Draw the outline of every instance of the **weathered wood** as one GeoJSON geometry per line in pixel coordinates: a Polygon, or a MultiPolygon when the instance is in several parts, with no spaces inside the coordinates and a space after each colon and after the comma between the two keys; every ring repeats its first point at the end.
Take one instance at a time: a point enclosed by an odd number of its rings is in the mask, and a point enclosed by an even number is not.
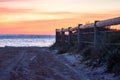
{"type": "MultiPolygon", "coordinates": [[[[117,25],[120,24],[120,17],[116,17],[118,18],[114,18],[100,21],[96,23],[96,26],[99,27],[104,27],[113,25],[117,25]]],[[[89,24],[83,25],[79,28],[83,29],[82,28],[84,29],[85,28],[93,28],[94,27],[94,23],[89,24]]],[[[73,28],[71,29],[74,30],[75,30],[79,27],[75,27],[73,28]]],[[[64,32],[67,32],[68,30],[69,29],[64,29],[64,32]]]]}
{"type": "MultiPolygon", "coordinates": [[[[69,39],[66,41],[70,43],[74,42],[73,37],[75,37],[75,39],[77,35],[77,41],[76,40],[75,45],[77,42],[78,47],[78,49],[81,49],[84,45],[83,44],[85,43],[82,38],[82,35],[85,34],[94,34],[94,40],[93,44],[94,42],[94,47],[95,53],[97,53],[101,51],[99,50],[103,48],[101,48],[104,44],[104,42],[101,46],[102,40],[99,38],[101,37],[100,33],[109,32],[115,32],[113,31],[99,31],[98,28],[103,27],[114,25],[116,25],[120,24],[120,17],[116,17],[118,18],[109,19],[100,21],[95,21],[95,23],[88,24],[84,25],[80,24],[76,27],[72,28],[68,28],[66,29],[62,28],[61,30],[56,30],[56,42],[60,42],[63,43],[63,46],[65,42],[65,38],[69,39]],[[87,31],[83,32],[85,28],[94,28],[94,32],[85,32],[87,31]],[[65,32],[69,32],[69,35],[67,36],[66,37],[65,32]],[[75,32],[77,29],[78,33],[75,32]],[[82,30],[83,33],[81,33],[82,30]],[[60,37],[58,37],[59,34],[60,37]]],[[[90,41],[89,43],[91,43],[90,41]]]]}
{"type": "Polygon", "coordinates": [[[64,28],[62,28],[61,31],[61,39],[63,45],[65,42],[65,35],[64,28]]]}
{"type": "MultiPolygon", "coordinates": [[[[79,27],[75,27],[70,29],[73,31],[77,30],[77,28],[79,27]]],[[[70,30],[68,28],[63,30],[64,32],[68,32],[70,30]]]]}
{"type": "Polygon", "coordinates": [[[71,29],[73,28],[69,27],[68,29],[69,31],[68,37],[68,41],[71,45],[73,42],[72,30],[71,29]]]}
{"type": "Polygon", "coordinates": [[[98,24],[96,23],[100,21],[95,21],[94,26],[94,52],[96,55],[99,51],[100,47],[100,36],[98,28],[96,24],[98,24]]]}
{"type": "Polygon", "coordinates": [[[58,29],[56,29],[56,43],[59,43],[60,41],[60,30],[58,29]]]}
{"type": "Polygon", "coordinates": [[[81,49],[82,47],[82,43],[83,45],[82,41],[83,39],[82,38],[80,26],[82,26],[82,24],[79,24],[78,27],[78,33],[77,37],[78,41],[78,49],[81,49]]]}
{"type": "MultiPolygon", "coordinates": [[[[99,27],[104,27],[113,25],[117,25],[120,24],[120,17],[116,17],[118,18],[114,18],[100,21],[96,23],[96,26],[99,27]]],[[[89,24],[81,26],[81,28],[92,28],[94,25],[94,23],[90,24],[89,24]]]]}

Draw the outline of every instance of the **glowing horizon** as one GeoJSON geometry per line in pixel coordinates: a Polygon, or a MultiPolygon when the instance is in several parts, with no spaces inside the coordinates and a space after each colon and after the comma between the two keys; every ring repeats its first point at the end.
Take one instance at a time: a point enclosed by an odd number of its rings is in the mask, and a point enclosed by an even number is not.
{"type": "Polygon", "coordinates": [[[53,1],[45,0],[0,0],[0,34],[54,34],[56,28],[60,28],[65,27],[63,28],[78,26],[76,25],[81,23],[84,24],[89,22],[93,22],[95,20],[102,20],[116,17],[120,16],[120,0],[100,0],[91,0],[93,1],[87,0],[51,0],[53,1]]]}

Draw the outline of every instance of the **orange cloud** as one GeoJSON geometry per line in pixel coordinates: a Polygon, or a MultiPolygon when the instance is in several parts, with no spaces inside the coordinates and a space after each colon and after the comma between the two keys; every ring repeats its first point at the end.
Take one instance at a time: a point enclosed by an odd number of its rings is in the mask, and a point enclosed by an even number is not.
{"type": "Polygon", "coordinates": [[[71,12],[43,12],[38,10],[26,9],[16,9],[6,8],[2,7],[4,8],[0,8],[0,13],[1,11],[0,16],[1,20],[0,21],[0,34],[54,34],[55,32],[56,27],[58,29],[71,27],[75,27],[79,24],[86,24],[87,22],[91,22],[90,23],[95,21],[96,20],[101,20],[108,19],[114,17],[118,17],[120,12],[118,11],[116,11],[116,13],[109,12],[107,13],[99,13],[101,14],[95,13],[87,13],[71,12]]]}
{"type": "Polygon", "coordinates": [[[76,27],[79,23],[83,23],[84,21],[81,20],[83,19],[74,19],[70,18],[72,19],[68,19],[54,20],[47,20],[33,21],[26,21],[18,22],[14,23],[16,22],[4,24],[0,23],[1,27],[0,28],[0,34],[55,34],[55,29],[60,29],[64,27],[65,28],[72,27],[76,27]]]}
{"type": "Polygon", "coordinates": [[[6,14],[17,13],[29,13],[33,11],[32,9],[14,9],[8,8],[0,7],[0,11],[1,13],[0,14],[5,14],[8,15],[6,14]]]}
{"type": "Polygon", "coordinates": [[[67,28],[69,26],[76,26],[77,23],[79,23],[79,21],[74,19],[62,19],[58,20],[46,20],[32,21],[28,21],[14,22],[11,23],[11,22],[4,24],[5,23],[0,23],[0,27],[1,25],[0,30],[0,34],[54,34],[55,33],[55,29],[58,28],[66,27],[67,28]]]}
{"type": "Polygon", "coordinates": [[[22,21],[26,21],[41,20],[47,20],[60,19],[64,19],[73,18],[78,15],[78,13],[64,12],[43,12],[35,10],[29,9],[18,9],[4,8],[0,8],[0,13],[1,11],[0,16],[1,19],[0,22],[13,22],[22,21]]]}
{"type": "Polygon", "coordinates": [[[0,2],[6,2],[17,1],[30,1],[28,0],[0,0],[0,2]]]}
{"type": "Polygon", "coordinates": [[[3,7],[0,7],[0,11],[1,13],[0,14],[3,13],[7,15],[7,14],[14,13],[30,13],[37,14],[41,14],[54,15],[66,15],[64,14],[71,15],[77,15],[81,13],[71,12],[54,12],[56,11],[52,12],[44,12],[40,10],[30,9],[16,9],[3,7]]]}

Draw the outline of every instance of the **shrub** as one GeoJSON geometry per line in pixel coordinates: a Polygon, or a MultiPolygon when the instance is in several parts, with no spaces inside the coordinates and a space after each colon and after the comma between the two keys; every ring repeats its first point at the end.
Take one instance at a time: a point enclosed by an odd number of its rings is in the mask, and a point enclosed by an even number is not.
{"type": "Polygon", "coordinates": [[[73,44],[70,44],[66,42],[64,44],[62,43],[55,43],[51,46],[50,47],[51,50],[56,49],[58,50],[58,54],[61,54],[69,51],[72,45],[73,47],[73,44]]]}
{"type": "Polygon", "coordinates": [[[83,60],[84,61],[88,60],[92,58],[92,51],[91,47],[89,47],[85,48],[82,52],[83,60]]]}
{"type": "Polygon", "coordinates": [[[54,44],[49,47],[50,50],[56,49],[57,45],[55,42],[54,44]]]}
{"type": "Polygon", "coordinates": [[[113,72],[117,74],[120,74],[120,51],[117,49],[109,53],[107,61],[107,69],[109,72],[113,72]]]}
{"type": "Polygon", "coordinates": [[[68,43],[64,43],[64,45],[59,46],[58,49],[58,54],[62,54],[68,52],[70,50],[71,46],[72,45],[68,43]]]}
{"type": "Polygon", "coordinates": [[[112,33],[109,33],[108,38],[109,38],[108,42],[113,43],[119,43],[120,41],[120,31],[112,33]]]}

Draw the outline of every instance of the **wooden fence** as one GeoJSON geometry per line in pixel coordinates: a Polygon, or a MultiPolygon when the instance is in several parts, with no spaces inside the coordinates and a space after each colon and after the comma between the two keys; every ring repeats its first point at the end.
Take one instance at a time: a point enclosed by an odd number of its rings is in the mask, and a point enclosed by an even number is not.
{"type": "MultiPolygon", "coordinates": [[[[93,23],[84,25],[80,24],[76,27],[72,28],[73,27],[70,27],[66,29],[62,28],[63,29],[56,29],[56,43],[62,43],[64,45],[65,42],[72,43],[76,43],[78,47],[80,50],[81,48],[82,46],[83,48],[83,43],[93,44],[94,48],[94,49],[96,52],[99,51],[100,47],[99,47],[101,44],[101,40],[100,42],[101,35],[99,34],[104,33],[109,33],[120,32],[120,30],[111,30],[106,28],[106,26],[116,25],[120,24],[120,17],[116,17],[118,18],[114,18],[101,21],[96,21],[93,23]],[[89,35],[91,34],[93,35],[92,39],[94,40],[92,41],[88,41],[83,39],[84,35],[89,35]],[[68,33],[66,36],[66,32],[68,33]],[[75,41],[76,38],[76,42],[75,41]]],[[[120,45],[120,43],[104,43],[104,45],[120,45]]]]}

